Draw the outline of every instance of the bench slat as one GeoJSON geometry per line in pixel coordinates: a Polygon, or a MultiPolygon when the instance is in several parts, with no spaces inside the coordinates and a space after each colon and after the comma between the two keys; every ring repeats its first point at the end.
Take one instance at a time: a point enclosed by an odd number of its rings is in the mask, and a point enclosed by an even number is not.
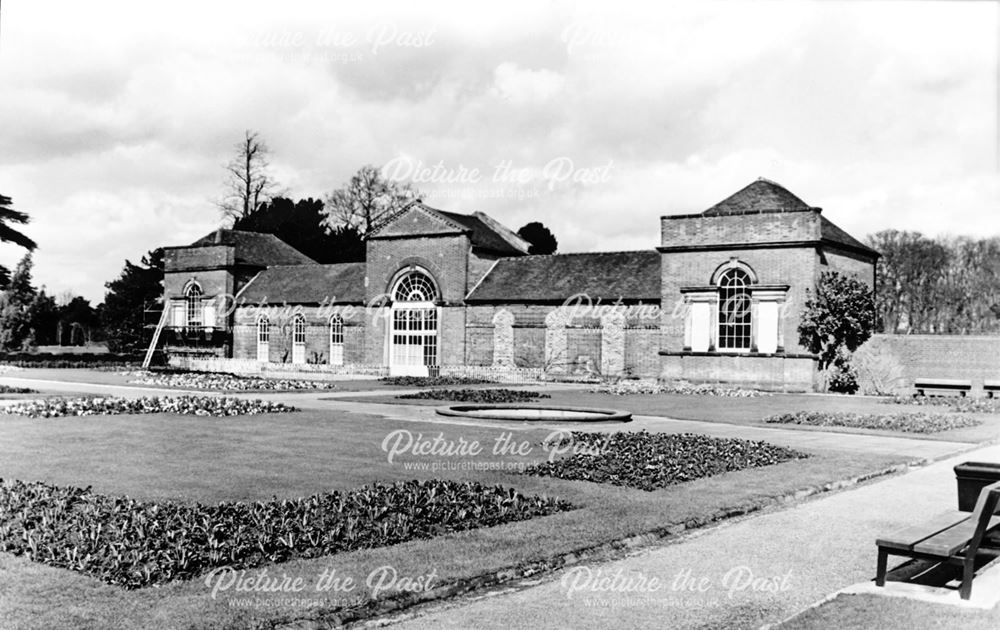
{"type": "Polygon", "coordinates": [[[914,380],[914,387],[925,387],[929,389],[934,388],[971,388],[972,383],[971,380],[953,379],[938,379],[918,378],[914,380]]]}
{"type": "Polygon", "coordinates": [[[877,539],[876,544],[881,547],[886,547],[906,551],[912,551],[915,545],[969,519],[970,513],[958,511],[949,511],[937,515],[924,522],[906,527],[877,539]]]}
{"type": "MultiPolygon", "coordinates": [[[[949,557],[955,554],[968,545],[974,534],[978,523],[970,519],[929,538],[925,539],[914,546],[913,551],[926,554],[944,557],[949,557]]],[[[990,519],[987,531],[1000,525],[1000,517],[995,516],[990,519]]]]}

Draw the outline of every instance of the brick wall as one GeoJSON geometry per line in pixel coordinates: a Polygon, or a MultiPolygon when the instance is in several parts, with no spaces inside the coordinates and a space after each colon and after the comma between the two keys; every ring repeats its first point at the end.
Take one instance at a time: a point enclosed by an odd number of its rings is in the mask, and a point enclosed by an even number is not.
{"type": "Polygon", "coordinates": [[[818,240],[820,233],[820,221],[818,212],[810,210],[797,212],[741,215],[737,216],[664,216],[661,221],[661,242],[664,247],[762,243],[818,240]]]}
{"type": "Polygon", "coordinates": [[[467,268],[470,244],[465,235],[453,236],[435,236],[368,240],[367,248],[366,302],[370,302],[376,297],[386,293],[391,289],[390,285],[397,272],[409,265],[417,265],[423,267],[433,276],[445,301],[452,304],[460,304],[467,293],[467,268]]]}
{"type": "Polygon", "coordinates": [[[1000,379],[1000,336],[920,335],[895,335],[877,334],[865,345],[880,344],[899,360],[907,386],[911,386],[915,378],[938,378],[971,380],[974,391],[981,392],[983,380],[1000,379]]]}
{"type": "MultiPolygon", "coordinates": [[[[278,307],[261,311],[255,307],[243,306],[237,308],[234,314],[233,343],[233,359],[255,360],[257,355],[257,318],[263,311],[270,319],[269,360],[275,363],[290,362],[292,345],[292,319],[295,313],[302,313],[306,319],[306,359],[310,362],[318,360],[324,363],[329,362],[329,320],[333,312],[329,307],[310,306],[278,307]]],[[[365,364],[365,325],[367,321],[364,310],[360,307],[343,306],[335,311],[344,318],[344,363],[365,364]]]]}
{"type": "Polygon", "coordinates": [[[165,272],[164,277],[164,295],[168,298],[181,298],[185,295],[184,291],[190,281],[195,281],[200,285],[204,296],[209,297],[232,295],[234,287],[232,274],[226,270],[214,270],[210,271],[195,271],[165,272]]]}
{"type": "Polygon", "coordinates": [[[516,323],[513,329],[514,339],[514,361],[516,366],[524,368],[540,368],[544,366],[545,328],[535,326],[518,326],[516,323]]]}
{"type": "Polygon", "coordinates": [[[235,261],[234,255],[235,247],[227,245],[215,245],[211,246],[172,248],[164,250],[164,264],[166,272],[178,271],[197,270],[209,268],[232,267],[235,261]]]}
{"type": "Polygon", "coordinates": [[[573,371],[583,368],[588,365],[595,371],[599,371],[601,364],[601,328],[584,328],[568,327],[567,332],[567,355],[566,359],[570,367],[568,371],[573,371]]]}
{"type": "Polygon", "coordinates": [[[659,342],[659,332],[656,328],[645,327],[625,328],[625,373],[632,376],[651,377],[658,376],[660,371],[659,342]]]}
{"type": "Polygon", "coordinates": [[[808,358],[770,357],[758,357],[734,355],[672,355],[662,357],[663,372],[660,377],[669,380],[679,377],[695,383],[706,382],[728,383],[767,390],[786,391],[812,391],[815,386],[815,361],[808,358]]]}
{"type": "Polygon", "coordinates": [[[874,288],[875,274],[875,268],[872,263],[859,255],[843,250],[825,248],[820,256],[820,271],[836,271],[844,274],[853,275],[865,282],[870,286],[874,288]]]}
{"type": "Polygon", "coordinates": [[[665,350],[678,351],[683,350],[684,320],[684,308],[678,308],[678,302],[682,299],[681,288],[688,286],[708,286],[716,269],[733,258],[748,265],[755,272],[759,283],[788,285],[787,304],[783,321],[784,347],[788,353],[801,353],[806,351],[798,342],[797,327],[806,295],[805,289],[814,287],[818,271],[817,256],[814,247],[798,247],[748,250],[738,249],[714,251],[664,252],[662,259],[662,284],[663,326],[665,350]]]}

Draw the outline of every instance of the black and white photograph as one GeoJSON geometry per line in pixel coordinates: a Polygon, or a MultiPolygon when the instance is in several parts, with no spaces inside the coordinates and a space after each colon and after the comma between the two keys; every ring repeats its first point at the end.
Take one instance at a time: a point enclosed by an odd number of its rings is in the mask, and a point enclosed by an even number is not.
{"type": "Polygon", "coordinates": [[[512,0],[508,2],[7,0],[0,2],[0,630],[439,630],[993,630],[1000,627],[1000,3],[996,0],[512,0]]]}

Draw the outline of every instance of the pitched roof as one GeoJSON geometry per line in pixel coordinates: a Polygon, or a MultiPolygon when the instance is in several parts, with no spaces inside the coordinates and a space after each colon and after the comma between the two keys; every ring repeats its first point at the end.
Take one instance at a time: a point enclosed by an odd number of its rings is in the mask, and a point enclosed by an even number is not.
{"type": "Polygon", "coordinates": [[[243,302],[255,304],[265,303],[273,304],[363,303],[365,298],[364,280],[366,271],[366,263],[353,263],[273,266],[262,271],[247,284],[237,297],[243,302]]]}
{"type": "Polygon", "coordinates": [[[822,240],[834,243],[848,246],[850,248],[860,249],[876,256],[881,256],[878,252],[852,236],[841,228],[835,225],[824,216],[820,216],[821,223],[820,226],[822,240]]]}
{"type": "Polygon", "coordinates": [[[191,243],[191,247],[218,245],[234,246],[235,263],[244,264],[259,266],[317,264],[313,260],[272,234],[226,229],[219,229],[191,243]]]}
{"type": "Polygon", "coordinates": [[[435,210],[440,214],[457,223],[470,232],[469,236],[473,245],[498,253],[508,255],[521,255],[527,252],[527,243],[517,235],[486,215],[480,212],[476,212],[471,215],[462,214],[439,210],[435,210]]]}
{"type": "Polygon", "coordinates": [[[562,301],[576,294],[585,294],[592,300],[600,299],[605,303],[621,300],[659,301],[661,296],[660,254],[652,249],[643,251],[544,255],[500,259],[467,298],[467,302],[483,301],[538,302],[562,301]]]}
{"type": "Polygon", "coordinates": [[[813,209],[809,205],[779,184],[764,178],[760,178],[701,213],[706,216],[725,216],[749,214],[791,212],[813,209]]]}
{"type": "MultiPolygon", "coordinates": [[[[408,224],[404,225],[399,223],[400,219],[415,209],[433,217],[449,230],[467,233],[473,246],[501,255],[517,256],[526,254],[529,244],[516,234],[492,218],[481,212],[470,214],[464,214],[436,209],[416,200],[400,210],[386,220],[370,238],[394,238],[408,235],[407,230],[412,229],[408,224]]],[[[424,229],[413,234],[424,234],[424,229]]]]}

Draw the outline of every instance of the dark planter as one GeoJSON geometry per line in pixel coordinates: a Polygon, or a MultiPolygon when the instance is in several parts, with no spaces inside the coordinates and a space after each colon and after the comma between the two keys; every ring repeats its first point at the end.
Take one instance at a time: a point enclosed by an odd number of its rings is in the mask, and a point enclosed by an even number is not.
{"type": "Polygon", "coordinates": [[[1000,481],[1000,463],[980,462],[965,462],[954,467],[958,491],[958,510],[968,512],[973,511],[982,488],[993,483],[1000,481]]]}

